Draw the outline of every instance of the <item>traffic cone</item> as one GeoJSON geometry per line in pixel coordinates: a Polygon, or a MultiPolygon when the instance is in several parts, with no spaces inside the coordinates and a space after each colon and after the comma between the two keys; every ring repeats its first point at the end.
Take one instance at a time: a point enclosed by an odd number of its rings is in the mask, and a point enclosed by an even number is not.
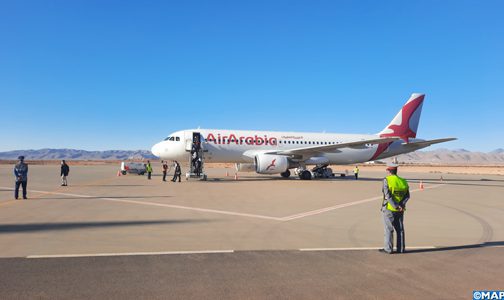
{"type": "Polygon", "coordinates": [[[120,169],[117,173],[118,178],[120,175],[121,177],[121,173],[120,169]]]}
{"type": "Polygon", "coordinates": [[[239,174],[235,173],[234,180],[238,180],[238,175],[239,174]]]}
{"type": "Polygon", "coordinates": [[[420,181],[420,182],[419,186],[420,190],[424,190],[424,186],[423,181],[420,181]]]}

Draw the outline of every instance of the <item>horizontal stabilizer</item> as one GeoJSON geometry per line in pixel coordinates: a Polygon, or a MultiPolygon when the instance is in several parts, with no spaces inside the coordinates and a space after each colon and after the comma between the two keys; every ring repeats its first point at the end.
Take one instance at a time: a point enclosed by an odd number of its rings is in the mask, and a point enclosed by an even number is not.
{"type": "Polygon", "coordinates": [[[450,141],[457,140],[457,138],[441,138],[443,139],[439,139],[423,141],[407,143],[405,143],[401,144],[405,147],[418,148],[422,148],[427,147],[431,145],[441,143],[450,141]]]}

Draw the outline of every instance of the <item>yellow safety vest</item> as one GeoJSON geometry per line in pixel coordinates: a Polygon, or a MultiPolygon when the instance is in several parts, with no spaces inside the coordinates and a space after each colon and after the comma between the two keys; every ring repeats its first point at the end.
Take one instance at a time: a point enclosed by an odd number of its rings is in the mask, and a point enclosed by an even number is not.
{"type": "Polygon", "coordinates": [[[359,169],[357,168],[355,168],[354,171],[354,173],[358,174],[359,173],[359,169]]]}
{"type": "MultiPolygon", "coordinates": [[[[391,175],[386,177],[388,188],[391,194],[393,200],[398,203],[402,201],[407,193],[409,189],[409,188],[408,184],[406,180],[396,175],[391,175]]],[[[391,204],[387,202],[387,209],[394,212],[398,211],[398,209],[395,209],[391,204]]]]}
{"type": "Polygon", "coordinates": [[[148,172],[152,172],[152,166],[149,164],[147,164],[146,167],[146,171],[148,172]]]}

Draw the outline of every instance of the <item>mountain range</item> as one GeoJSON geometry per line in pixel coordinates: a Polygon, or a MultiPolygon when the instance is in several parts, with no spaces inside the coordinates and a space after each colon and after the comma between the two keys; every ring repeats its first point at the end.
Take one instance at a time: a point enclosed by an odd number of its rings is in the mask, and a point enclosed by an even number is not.
{"type": "Polygon", "coordinates": [[[150,151],[144,150],[134,150],[136,151],[120,150],[92,151],[69,149],[41,149],[39,150],[17,150],[5,152],[0,152],[0,159],[5,160],[15,160],[21,155],[25,156],[26,160],[59,160],[63,159],[68,160],[132,160],[153,159],[157,159],[150,151]]]}
{"type": "Polygon", "coordinates": [[[504,164],[504,149],[500,148],[489,152],[472,152],[465,149],[457,149],[453,150],[445,149],[438,149],[431,151],[418,151],[397,156],[397,161],[401,163],[426,164],[453,164],[451,165],[460,164],[483,165],[497,165],[504,164]]]}
{"type": "MultiPolygon", "coordinates": [[[[157,159],[149,150],[137,150],[133,151],[123,150],[92,151],[69,149],[41,149],[39,150],[19,150],[4,152],[0,152],[0,160],[16,160],[18,156],[23,155],[28,160],[59,160],[63,159],[70,160],[134,160],[157,159]]],[[[434,164],[462,164],[487,165],[504,164],[504,149],[500,148],[487,153],[481,152],[473,152],[463,149],[457,149],[453,150],[445,149],[440,149],[429,151],[418,151],[397,156],[398,162],[405,163],[421,164],[425,163],[434,164]]]]}

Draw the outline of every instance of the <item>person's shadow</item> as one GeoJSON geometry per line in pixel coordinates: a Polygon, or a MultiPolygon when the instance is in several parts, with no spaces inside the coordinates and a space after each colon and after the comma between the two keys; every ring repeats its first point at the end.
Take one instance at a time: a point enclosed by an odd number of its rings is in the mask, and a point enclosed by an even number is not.
{"type": "Polygon", "coordinates": [[[491,242],[487,242],[479,244],[462,245],[456,246],[440,247],[424,249],[418,249],[406,250],[406,253],[419,253],[430,252],[447,251],[456,250],[471,249],[489,247],[500,246],[504,246],[504,241],[493,241],[491,242]]]}

